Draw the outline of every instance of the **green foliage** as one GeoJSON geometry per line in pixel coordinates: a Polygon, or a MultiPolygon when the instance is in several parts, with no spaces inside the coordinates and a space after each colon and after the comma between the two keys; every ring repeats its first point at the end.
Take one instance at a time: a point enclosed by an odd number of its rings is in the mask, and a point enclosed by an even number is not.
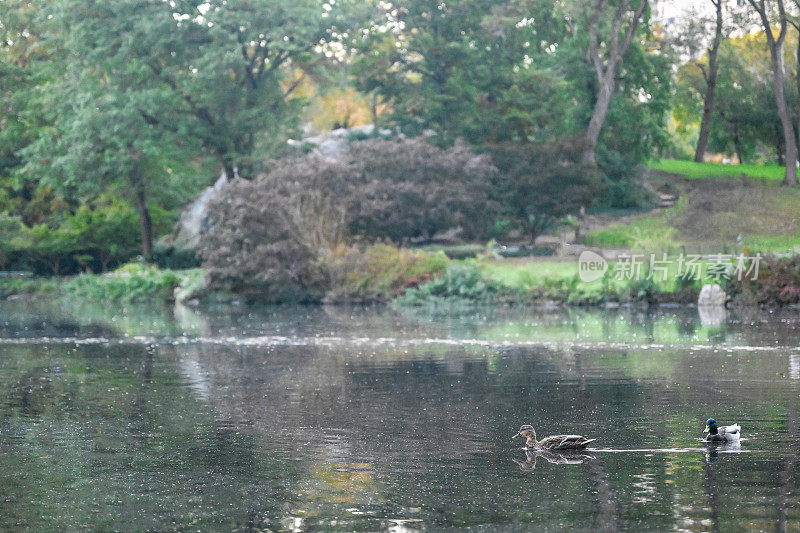
{"type": "Polygon", "coordinates": [[[128,263],[113,272],[102,275],[82,274],[67,281],[62,285],[62,293],[69,297],[103,301],[140,302],[165,302],[172,301],[175,289],[181,282],[181,276],[174,271],[161,269],[140,263],[128,263]]]}
{"type": "MultiPolygon", "coordinates": [[[[742,162],[763,155],[773,156],[782,142],[781,130],[774,97],[769,53],[765,41],[764,31],[741,35],[723,40],[718,51],[718,64],[719,72],[714,101],[714,109],[709,140],[709,149],[739,156],[742,162]]],[[[675,116],[678,122],[683,125],[699,120],[706,83],[702,72],[696,63],[690,62],[680,66],[675,103],[675,116]]],[[[787,63],[793,63],[793,54],[787,46],[787,63]]],[[[787,83],[789,94],[793,92],[787,83]]],[[[792,73],[787,73],[789,80],[792,73]]]]}
{"type": "Polygon", "coordinates": [[[489,151],[495,164],[498,168],[493,189],[496,202],[533,243],[536,237],[561,225],[561,218],[576,213],[592,204],[603,188],[600,174],[595,167],[583,164],[581,160],[584,144],[583,137],[558,139],[542,144],[516,143],[506,143],[494,146],[489,151]]]}
{"type": "Polygon", "coordinates": [[[0,247],[0,267],[21,270],[30,270],[38,274],[49,274],[62,275],[84,270],[104,271],[111,265],[130,258],[135,252],[139,242],[137,217],[128,203],[120,198],[100,198],[93,206],[82,204],[74,214],[64,215],[61,222],[56,228],[44,223],[29,227],[23,224],[19,218],[0,214],[0,234],[3,238],[0,247]]]}
{"type": "Polygon", "coordinates": [[[397,300],[397,305],[424,305],[442,303],[453,300],[465,300],[477,303],[492,303],[501,293],[501,286],[485,277],[479,268],[469,263],[457,263],[449,266],[442,275],[418,287],[409,290],[397,300]]]}
{"type": "Polygon", "coordinates": [[[4,299],[13,296],[58,296],[60,287],[59,282],[53,279],[41,278],[5,277],[0,277],[0,299],[4,299]]]}
{"type": "MultiPolygon", "coordinates": [[[[140,216],[143,253],[149,255],[153,238],[150,209],[173,209],[185,203],[209,179],[209,161],[221,165],[232,178],[235,169],[249,177],[267,154],[281,147],[294,126],[301,99],[291,99],[293,71],[319,57],[314,47],[329,36],[329,29],[342,23],[343,1],[326,11],[315,1],[261,0],[257,2],[230,1],[213,6],[201,1],[178,2],[60,1],[13,4],[3,15],[3,47],[22,48],[28,44],[45,53],[28,58],[25,64],[6,63],[5,55],[0,56],[0,93],[5,97],[0,111],[14,117],[14,122],[3,121],[0,161],[0,186],[6,170],[17,180],[51,187],[72,206],[105,193],[125,197],[135,205],[140,216]]],[[[56,227],[56,220],[36,221],[56,227]]]]}
{"type": "Polygon", "coordinates": [[[171,245],[166,245],[157,243],[154,248],[152,262],[160,268],[178,270],[195,268],[200,266],[200,260],[194,250],[181,248],[171,245]]]}
{"type": "Polygon", "coordinates": [[[422,250],[430,252],[442,252],[450,259],[456,260],[474,258],[486,251],[486,247],[479,244],[463,244],[459,245],[432,245],[421,247],[422,250]]]}
{"type": "Polygon", "coordinates": [[[358,50],[354,71],[359,88],[366,92],[377,92],[383,100],[392,102],[391,121],[413,136],[432,129],[442,144],[447,144],[461,136],[474,144],[512,140],[542,140],[563,129],[569,118],[571,88],[565,86],[559,72],[538,60],[545,57],[550,47],[566,27],[566,20],[550,1],[529,2],[481,0],[462,0],[438,4],[423,0],[410,0],[400,10],[391,6],[375,9],[364,37],[356,42],[358,50]],[[521,19],[536,20],[536,24],[518,24],[521,19]]]}
{"type": "Polygon", "coordinates": [[[365,302],[387,301],[433,279],[448,267],[449,260],[443,252],[428,252],[420,250],[400,249],[385,245],[374,245],[362,253],[352,249],[341,250],[330,262],[329,268],[332,275],[332,285],[326,296],[327,301],[365,302]]]}

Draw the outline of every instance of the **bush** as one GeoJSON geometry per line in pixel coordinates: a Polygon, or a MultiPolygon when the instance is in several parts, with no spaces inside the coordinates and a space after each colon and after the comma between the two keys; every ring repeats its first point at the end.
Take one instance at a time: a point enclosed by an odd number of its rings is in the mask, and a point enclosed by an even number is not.
{"type": "Polygon", "coordinates": [[[495,282],[484,277],[483,273],[475,265],[459,263],[450,264],[444,274],[414,289],[410,289],[402,296],[395,301],[400,305],[417,305],[441,303],[452,300],[465,300],[477,303],[490,303],[496,300],[505,290],[495,282]]]}
{"type": "Polygon", "coordinates": [[[756,305],[767,308],[778,308],[786,306],[800,304],[800,257],[796,256],[788,259],[770,258],[762,259],[760,265],[757,279],[750,279],[745,277],[741,280],[735,279],[728,281],[726,288],[729,297],[735,304],[746,305],[756,305]]]}
{"type": "Polygon", "coordinates": [[[445,254],[441,251],[433,253],[419,250],[400,249],[385,245],[376,245],[361,253],[354,249],[343,250],[331,263],[332,286],[326,297],[327,302],[363,302],[386,301],[398,296],[407,290],[416,287],[433,279],[447,268],[449,261],[445,254]]]}
{"type": "Polygon", "coordinates": [[[176,272],[169,270],[162,270],[150,265],[139,263],[129,263],[112,272],[103,275],[85,274],[79,275],[63,283],[61,289],[66,296],[97,300],[132,302],[143,301],[154,301],[161,302],[172,301],[175,288],[181,283],[181,276],[176,272]]]}
{"type": "Polygon", "coordinates": [[[429,252],[442,252],[450,259],[454,260],[469,259],[477,257],[487,251],[487,247],[479,244],[461,244],[459,245],[430,245],[419,248],[420,249],[429,252]]]}
{"type": "Polygon", "coordinates": [[[21,223],[19,218],[0,214],[0,268],[31,271],[37,274],[59,275],[75,273],[86,270],[105,271],[111,266],[132,257],[137,251],[139,239],[137,216],[129,204],[118,198],[101,198],[95,206],[82,205],[72,214],[66,216],[58,226],[40,224],[29,227],[21,223]]]}
{"type": "Polygon", "coordinates": [[[533,243],[538,236],[558,226],[562,217],[579,212],[581,208],[590,206],[603,189],[600,172],[595,167],[583,164],[581,160],[585,140],[581,138],[564,137],[551,142],[538,144],[522,143],[505,143],[493,146],[489,151],[498,170],[493,188],[494,198],[508,216],[533,243]]]}
{"type": "Polygon", "coordinates": [[[447,149],[440,149],[419,139],[393,141],[371,140],[352,144],[350,151],[350,162],[354,169],[355,182],[348,203],[348,211],[351,215],[350,227],[353,233],[371,239],[390,239],[395,242],[404,243],[413,240],[430,241],[436,233],[461,227],[461,237],[468,240],[487,236],[490,229],[486,223],[495,206],[489,201],[490,189],[496,170],[488,157],[478,156],[465,145],[458,143],[447,149]]]}
{"type": "Polygon", "coordinates": [[[0,277],[0,299],[5,299],[11,296],[18,295],[57,295],[59,287],[58,282],[52,279],[44,278],[30,278],[0,277]]]}
{"type": "Polygon", "coordinates": [[[392,141],[369,140],[355,143],[342,161],[331,161],[318,154],[269,161],[266,172],[252,181],[238,180],[229,184],[209,207],[210,228],[201,243],[199,252],[213,287],[243,294],[252,299],[279,301],[317,301],[330,289],[343,294],[355,294],[360,299],[382,299],[396,287],[379,285],[370,293],[353,289],[352,282],[329,270],[349,261],[362,273],[371,273],[376,264],[358,257],[349,247],[356,241],[372,242],[387,238],[398,242],[429,239],[437,232],[460,226],[464,235],[472,237],[485,231],[482,225],[490,205],[487,199],[490,175],[495,171],[486,158],[477,156],[461,144],[445,151],[418,140],[392,141]]]}
{"type": "Polygon", "coordinates": [[[321,299],[329,285],[329,278],[324,258],[344,241],[346,229],[346,213],[337,191],[346,188],[350,170],[346,164],[332,162],[313,154],[271,162],[271,170],[252,181],[240,179],[229,183],[209,206],[209,229],[202,239],[198,251],[212,287],[242,294],[248,299],[278,302],[289,301],[313,301],[321,299]]]}
{"type": "Polygon", "coordinates": [[[152,259],[153,263],[160,268],[177,270],[184,269],[196,268],[200,266],[200,260],[197,256],[195,250],[184,248],[173,246],[175,245],[157,243],[154,247],[152,259]]]}

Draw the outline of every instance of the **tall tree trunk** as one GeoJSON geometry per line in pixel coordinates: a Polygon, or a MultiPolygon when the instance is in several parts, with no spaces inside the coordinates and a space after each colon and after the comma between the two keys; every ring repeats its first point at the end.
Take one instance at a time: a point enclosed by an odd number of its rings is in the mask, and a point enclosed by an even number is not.
{"type": "Polygon", "coordinates": [[[770,53],[773,74],[774,94],[782,129],[784,145],[785,174],[782,184],[792,186],[798,184],[797,167],[798,149],[793,122],[790,116],[785,93],[785,74],[784,61],[785,39],[789,22],[783,0],[776,0],[779,13],[779,32],[777,38],[773,32],[773,26],[768,8],[764,0],[747,0],[756,11],[761,19],[770,53]]]}
{"type": "MultiPolygon", "coordinates": [[[[800,99],[800,35],[798,38],[798,45],[796,51],[796,62],[795,83],[798,95],[798,99],[800,99]]],[[[800,106],[798,106],[798,112],[796,128],[796,132],[798,136],[798,157],[800,160],[800,106]]],[[[796,27],[800,33],[800,23],[796,27]]]]}
{"type": "Polygon", "coordinates": [[[714,39],[712,45],[708,50],[709,59],[708,72],[704,72],[704,76],[706,83],[706,88],[700,130],[694,158],[694,162],[702,162],[707,148],[712,118],[715,93],[717,83],[718,67],[717,59],[719,47],[721,39],[723,22],[722,11],[722,0],[711,0],[715,7],[716,11],[716,27],[714,39]]]}
{"type": "Polygon", "coordinates": [[[596,164],[596,150],[600,135],[610,104],[614,91],[615,82],[614,77],[605,77],[599,80],[599,89],[597,97],[586,135],[587,141],[587,145],[582,157],[584,163],[592,165],[596,164]]]}
{"type": "Polygon", "coordinates": [[[152,224],[152,220],[147,206],[146,195],[143,185],[139,185],[136,192],[135,201],[139,217],[141,233],[142,253],[144,260],[148,262],[152,259],[153,243],[152,224]]]}
{"type": "Polygon", "coordinates": [[[370,96],[370,103],[369,105],[372,122],[376,134],[379,127],[378,119],[379,121],[378,112],[378,97],[377,90],[373,90],[370,96]]]}
{"type": "Polygon", "coordinates": [[[630,10],[632,0],[623,0],[619,3],[611,24],[611,32],[605,40],[607,51],[601,59],[599,40],[597,33],[601,13],[607,0],[595,0],[591,13],[587,22],[589,35],[589,55],[597,76],[598,90],[594,107],[586,134],[586,147],[582,156],[583,163],[596,165],[596,150],[600,134],[605,121],[611,100],[616,89],[616,81],[617,71],[619,66],[630,47],[643,15],[649,4],[649,0],[640,0],[639,6],[634,11],[622,43],[620,41],[621,26],[626,13],[630,10]]]}
{"type": "Polygon", "coordinates": [[[739,135],[739,131],[738,126],[734,126],[734,134],[733,138],[734,148],[740,165],[744,164],[743,150],[741,145],[741,141],[739,135]]]}
{"type": "Polygon", "coordinates": [[[785,95],[784,83],[785,77],[783,61],[783,55],[784,48],[782,45],[773,47],[772,55],[775,98],[782,127],[784,143],[784,156],[785,174],[782,185],[798,185],[797,166],[798,157],[797,144],[797,139],[795,134],[793,122],[790,115],[785,95]]]}

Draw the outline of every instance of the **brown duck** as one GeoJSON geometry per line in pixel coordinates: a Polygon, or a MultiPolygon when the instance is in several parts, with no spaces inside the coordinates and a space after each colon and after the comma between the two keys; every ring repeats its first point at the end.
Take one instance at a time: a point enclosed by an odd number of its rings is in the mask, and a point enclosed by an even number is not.
{"type": "Polygon", "coordinates": [[[526,437],[526,448],[530,449],[547,450],[555,451],[556,450],[578,450],[586,448],[588,444],[597,440],[595,439],[588,439],[580,435],[557,435],[545,437],[541,440],[537,440],[535,431],[531,425],[523,425],[517,434],[511,438],[526,437]]]}

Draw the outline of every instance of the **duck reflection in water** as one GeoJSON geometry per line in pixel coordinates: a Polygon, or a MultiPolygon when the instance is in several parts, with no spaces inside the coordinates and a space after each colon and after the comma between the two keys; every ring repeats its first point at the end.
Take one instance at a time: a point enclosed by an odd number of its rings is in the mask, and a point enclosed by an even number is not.
{"type": "Polygon", "coordinates": [[[739,441],[727,442],[722,444],[715,442],[707,442],[706,445],[704,461],[707,464],[713,464],[719,459],[719,452],[736,452],[741,451],[741,445],[739,441]]]}
{"type": "Polygon", "coordinates": [[[582,464],[588,460],[592,460],[596,457],[589,453],[578,451],[554,451],[535,449],[525,449],[526,459],[522,461],[515,459],[511,459],[523,470],[535,470],[537,459],[541,458],[552,464],[567,465],[573,465],[582,464]]]}

